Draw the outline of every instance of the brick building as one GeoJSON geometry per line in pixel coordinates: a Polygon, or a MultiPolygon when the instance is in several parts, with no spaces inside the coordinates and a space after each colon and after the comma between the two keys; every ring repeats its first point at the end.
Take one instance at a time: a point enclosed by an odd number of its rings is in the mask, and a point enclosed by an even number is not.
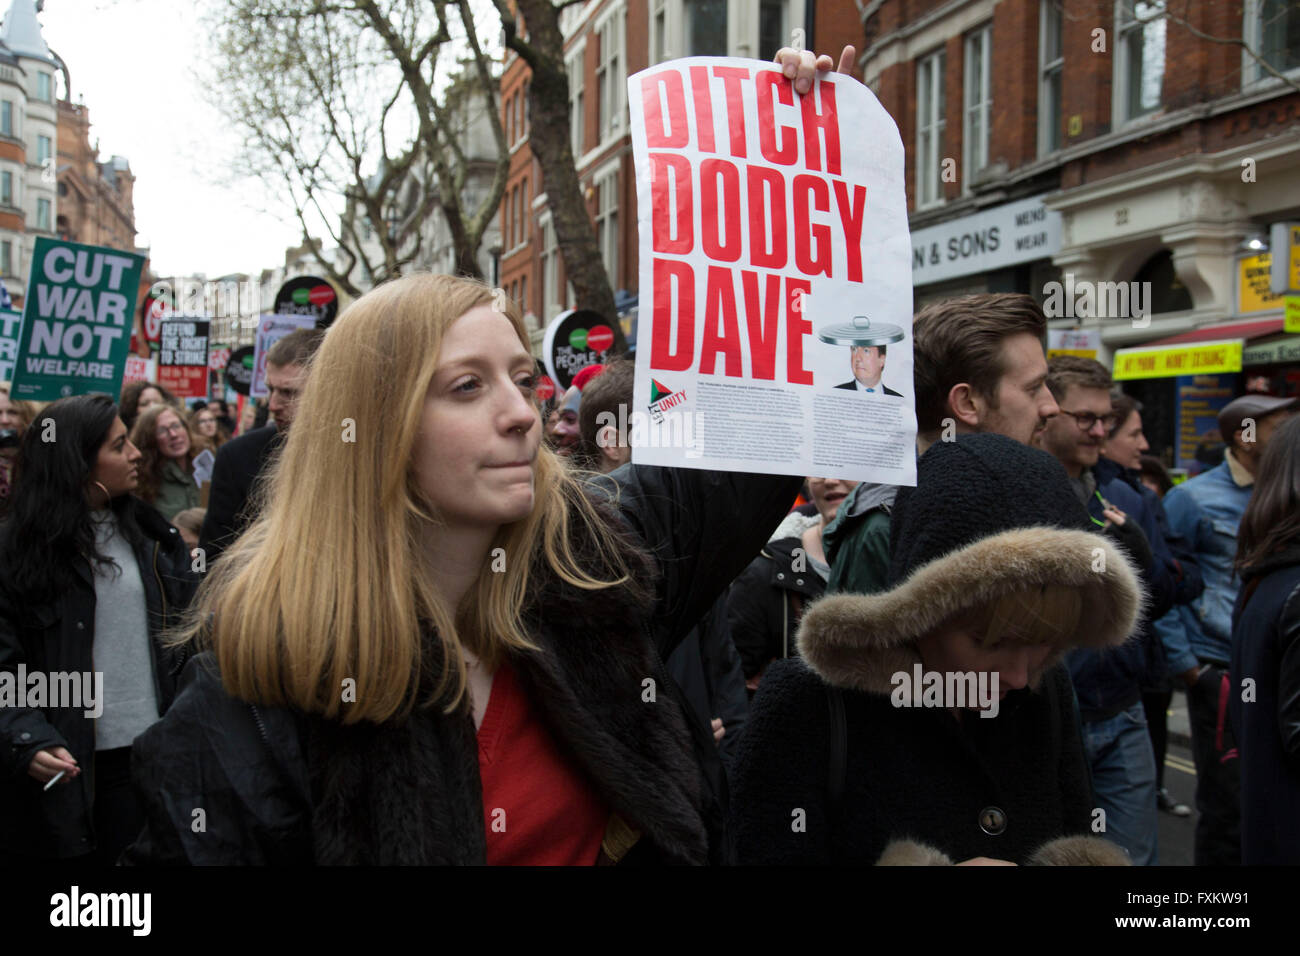
{"type": "MultiPolygon", "coordinates": [[[[861,42],[861,23],[854,4],[839,0],[590,0],[565,9],[560,16],[570,81],[573,151],[607,271],[619,302],[634,302],[638,282],[636,189],[626,100],[626,77],[659,62],[690,55],[727,55],[770,59],[796,26],[828,47],[861,42]]],[[[530,70],[509,51],[500,86],[503,120],[511,150],[511,167],[501,213],[501,285],[529,314],[535,349],[539,351],[545,323],[572,303],[546,200],[540,169],[529,148],[527,92],[530,70]]]]}
{"type": "Polygon", "coordinates": [[[54,167],[57,121],[56,78],[63,65],[49,49],[42,36],[34,0],[12,0],[0,29],[0,276],[16,306],[21,307],[32,250],[37,235],[54,236],[56,200],[54,167]]]}
{"type": "Polygon", "coordinates": [[[1044,299],[1052,315],[1052,291],[1090,284],[1149,297],[1146,317],[1133,318],[1135,299],[1119,310],[1096,307],[1090,317],[1057,310],[1052,327],[1090,330],[1100,341],[1099,359],[1109,364],[1121,348],[1174,350],[1151,364],[1164,375],[1123,383],[1147,403],[1148,437],[1182,466],[1195,405],[1210,392],[1223,401],[1251,385],[1280,394],[1300,394],[1300,369],[1283,361],[1294,348],[1282,333],[1282,301],[1259,282],[1271,224],[1300,218],[1300,6],[1269,0],[1207,0],[1194,4],[1090,0],[885,0],[864,6],[862,76],[897,121],[906,149],[916,303],[970,291],[1024,291],[1044,299]],[[1178,379],[1198,342],[1225,340],[1244,347],[1243,371],[1178,379]],[[1199,38],[1198,33],[1250,47],[1199,38]]]}
{"type": "Polygon", "coordinates": [[[105,162],[99,161],[97,148],[91,144],[89,112],[85,106],[65,99],[58,102],[58,163],[57,176],[58,214],[56,218],[56,231],[61,238],[94,245],[101,245],[133,252],[136,248],[133,199],[134,176],[125,157],[115,155],[105,162]]]}

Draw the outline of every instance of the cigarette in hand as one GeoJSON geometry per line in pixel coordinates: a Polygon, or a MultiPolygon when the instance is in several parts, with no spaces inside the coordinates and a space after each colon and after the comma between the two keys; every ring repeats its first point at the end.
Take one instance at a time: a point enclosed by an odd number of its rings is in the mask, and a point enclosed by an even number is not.
{"type": "Polygon", "coordinates": [[[47,791],[65,775],[67,771],[59,771],[56,775],[49,780],[42,790],[47,791]]]}

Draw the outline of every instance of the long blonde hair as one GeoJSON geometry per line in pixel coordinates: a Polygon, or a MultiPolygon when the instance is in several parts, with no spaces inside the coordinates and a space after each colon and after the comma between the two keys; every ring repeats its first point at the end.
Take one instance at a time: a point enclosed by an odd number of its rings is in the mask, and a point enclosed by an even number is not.
{"type": "MultiPolygon", "coordinates": [[[[447,712],[459,705],[468,683],[464,648],[492,666],[506,651],[534,648],[522,616],[529,594],[529,581],[542,561],[564,582],[588,590],[632,584],[620,544],[594,511],[577,480],[553,453],[541,447],[534,468],[535,504],[527,518],[502,527],[492,545],[505,549],[505,570],[494,574],[486,564],[458,608],[443,607],[423,556],[421,528],[438,517],[420,491],[411,466],[427,393],[448,326],[471,309],[496,303],[492,289],[474,280],[416,274],[383,284],[351,305],[329,331],[316,355],[275,474],[264,490],[261,516],[210,570],[179,638],[213,646],[226,690],[242,699],[314,713],[346,723],[384,721],[443,698],[447,712]],[[428,661],[420,624],[431,623],[441,645],[442,666],[435,690],[419,702],[421,670],[428,661]],[[611,575],[593,575],[581,565],[570,543],[575,521],[586,526],[577,538],[611,575]],[[343,702],[348,678],[353,681],[354,699],[343,702]]],[[[505,313],[524,347],[530,341],[519,313],[508,303],[505,313]]]]}

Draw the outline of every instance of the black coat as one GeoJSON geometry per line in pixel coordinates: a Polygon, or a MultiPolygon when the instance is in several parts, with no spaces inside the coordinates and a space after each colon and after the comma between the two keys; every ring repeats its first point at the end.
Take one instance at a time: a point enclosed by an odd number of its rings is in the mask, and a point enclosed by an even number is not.
{"type": "Polygon", "coordinates": [[[682,692],[698,722],[710,726],[714,717],[722,721],[724,736],[717,746],[724,765],[729,768],[734,761],[748,716],[749,698],[741,662],[733,642],[726,612],[726,597],[724,593],[665,661],[669,672],[682,692]]]}
{"type": "Polygon", "coordinates": [[[795,636],[804,607],[824,594],[827,583],[809,566],[805,555],[802,561],[796,559],[793,549],[802,548],[802,538],[788,537],[770,541],[732,585],[728,598],[728,614],[733,641],[740,656],[746,678],[755,678],[773,659],[781,659],[795,654],[795,636]]]}
{"type": "MultiPolygon", "coordinates": [[[[95,720],[84,716],[84,708],[0,708],[0,847],[27,856],[64,858],[89,853],[96,847],[93,819],[95,720]],[[56,746],[65,746],[83,769],[79,777],[67,784],[59,783],[48,791],[26,773],[37,751],[56,746]]],[[[28,671],[92,673],[96,598],[93,573],[88,562],[78,562],[76,585],[51,603],[35,604],[0,589],[0,669],[14,673],[22,663],[28,671]]],[[[168,709],[175,694],[179,655],[161,644],[162,629],[175,624],[197,587],[188,549],[178,532],[150,506],[133,497],[130,504],[145,540],[134,548],[145,593],[154,682],[161,715],[168,709]]]]}
{"type": "Polygon", "coordinates": [[[1300,865],[1300,546],[1272,561],[1247,573],[1239,592],[1232,636],[1231,687],[1231,719],[1240,758],[1242,864],[1300,865]],[[1246,678],[1254,681],[1254,701],[1243,702],[1246,678]]]}
{"type": "Polygon", "coordinates": [[[892,840],[912,838],[933,846],[958,861],[981,855],[1023,863],[1044,844],[1061,836],[1089,833],[1091,792],[1068,674],[1059,666],[1046,673],[1038,690],[1008,693],[995,720],[965,712],[960,724],[948,710],[896,708],[888,695],[843,689],[847,750],[843,795],[837,815],[827,806],[830,724],[825,682],[800,659],[773,663],[755,697],[731,790],[732,826],[740,864],[874,865],[892,840]],[[1002,829],[992,834],[981,827],[981,817],[991,808],[999,812],[1002,829]]]}
{"type": "Polygon", "coordinates": [[[249,507],[254,490],[268,468],[271,457],[282,445],[286,434],[272,425],[250,431],[228,442],[218,450],[213,467],[208,506],[200,534],[200,547],[204,550],[206,562],[212,563],[257,516],[249,507]]]}
{"type": "MultiPolygon", "coordinates": [[[[692,863],[726,860],[720,764],[708,728],[691,719],[662,663],[789,510],[800,479],[626,466],[601,479],[592,492],[598,500],[617,488],[617,513],[602,503],[610,521],[625,529],[629,559],[645,565],[654,583],[652,601],[638,605],[624,588],[592,592],[575,589],[542,570],[524,613],[540,652],[513,656],[510,663],[558,744],[571,753],[613,811],[644,834],[627,858],[692,863]],[[646,701],[646,679],[654,680],[655,700],[646,701]]],[[[449,717],[434,709],[382,727],[343,727],[283,710],[249,706],[226,695],[206,655],[190,663],[173,711],[137,740],[133,773],[149,821],[143,838],[126,852],[127,861],[147,863],[482,863],[486,857],[474,727],[466,702],[449,717]],[[195,807],[204,809],[204,832],[193,829],[195,807]]]]}

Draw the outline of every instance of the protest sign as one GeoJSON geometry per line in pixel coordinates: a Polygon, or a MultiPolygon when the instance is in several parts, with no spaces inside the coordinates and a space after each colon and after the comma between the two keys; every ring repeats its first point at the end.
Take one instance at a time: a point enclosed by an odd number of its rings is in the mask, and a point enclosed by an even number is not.
{"type": "Polygon", "coordinates": [[[22,316],[20,312],[10,309],[1,309],[0,314],[0,382],[9,382],[13,379],[18,353],[19,335],[21,330],[22,316]]]}
{"type": "Polygon", "coordinates": [[[230,347],[210,347],[208,366],[210,370],[219,371],[224,370],[230,359],[232,350],[230,347]]]}
{"type": "Polygon", "coordinates": [[[147,359],[134,355],[128,355],[125,365],[125,371],[123,379],[123,384],[135,381],[155,381],[156,359],[152,358],[147,359]]]}
{"type": "Polygon", "coordinates": [[[159,382],[181,398],[206,397],[209,360],[208,349],[210,320],[168,319],[160,323],[159,382]]]}
{"type": "Polygon", "coordinates": [[[37,237],[31,263],[17,365],[11,394],[17,399],[52,400],[72,395],[100,392],[116,396],[121,386],[132,327],[135,304],[144,257],[111,249],[37,237]]]}
{"type": "Polygon", "coordinates": [[[611,322],[594,310],[570,310],[557,316],[546,329],[543,344],[543,357],[550,377],[561,392],[568,389],[579,371],[589,365],[603,363],[614,350],[616,340],[611,322]]]}
{"type": "Polygon", "coordinates": [[[640,319],[631,438],[633,460],[640,463],[915,484],[911,322],[912,294],[903,146],[894,122],[868,89],[846,75],[823,75],[803,97],[771,62],[701,57],[663,63],[628,79],[640,238],[640,319]]]}
{"type": "Polygon", "coordinates": [[[309,314],[272,314],[261,316],[255,339],[253,373],[248,394],[254,397],[265,397],[268,393],[265,380],[266,366],[266,353],[276,341],[288,334],[299,329],[310,329],[316,326],[316,316],[309,314]]]}
{"type": "Polygon", "coordinates": [[[254,362],[254,346],[243,346],[233,351],[228,358],[224,371],[224,380],[228,388],[241,396],[247,396],[252,385],[254,362]]]}
{"type": "Polygon", "coordinates": [[[282,315],[309,315],[315,318],[315,328],[328,328],[336,318],[338,307],[338,297],[332,285],[320,278],[313,276],[299,276],[285,282],[278,291],[273,306],[274,313],[282,315]]]}

